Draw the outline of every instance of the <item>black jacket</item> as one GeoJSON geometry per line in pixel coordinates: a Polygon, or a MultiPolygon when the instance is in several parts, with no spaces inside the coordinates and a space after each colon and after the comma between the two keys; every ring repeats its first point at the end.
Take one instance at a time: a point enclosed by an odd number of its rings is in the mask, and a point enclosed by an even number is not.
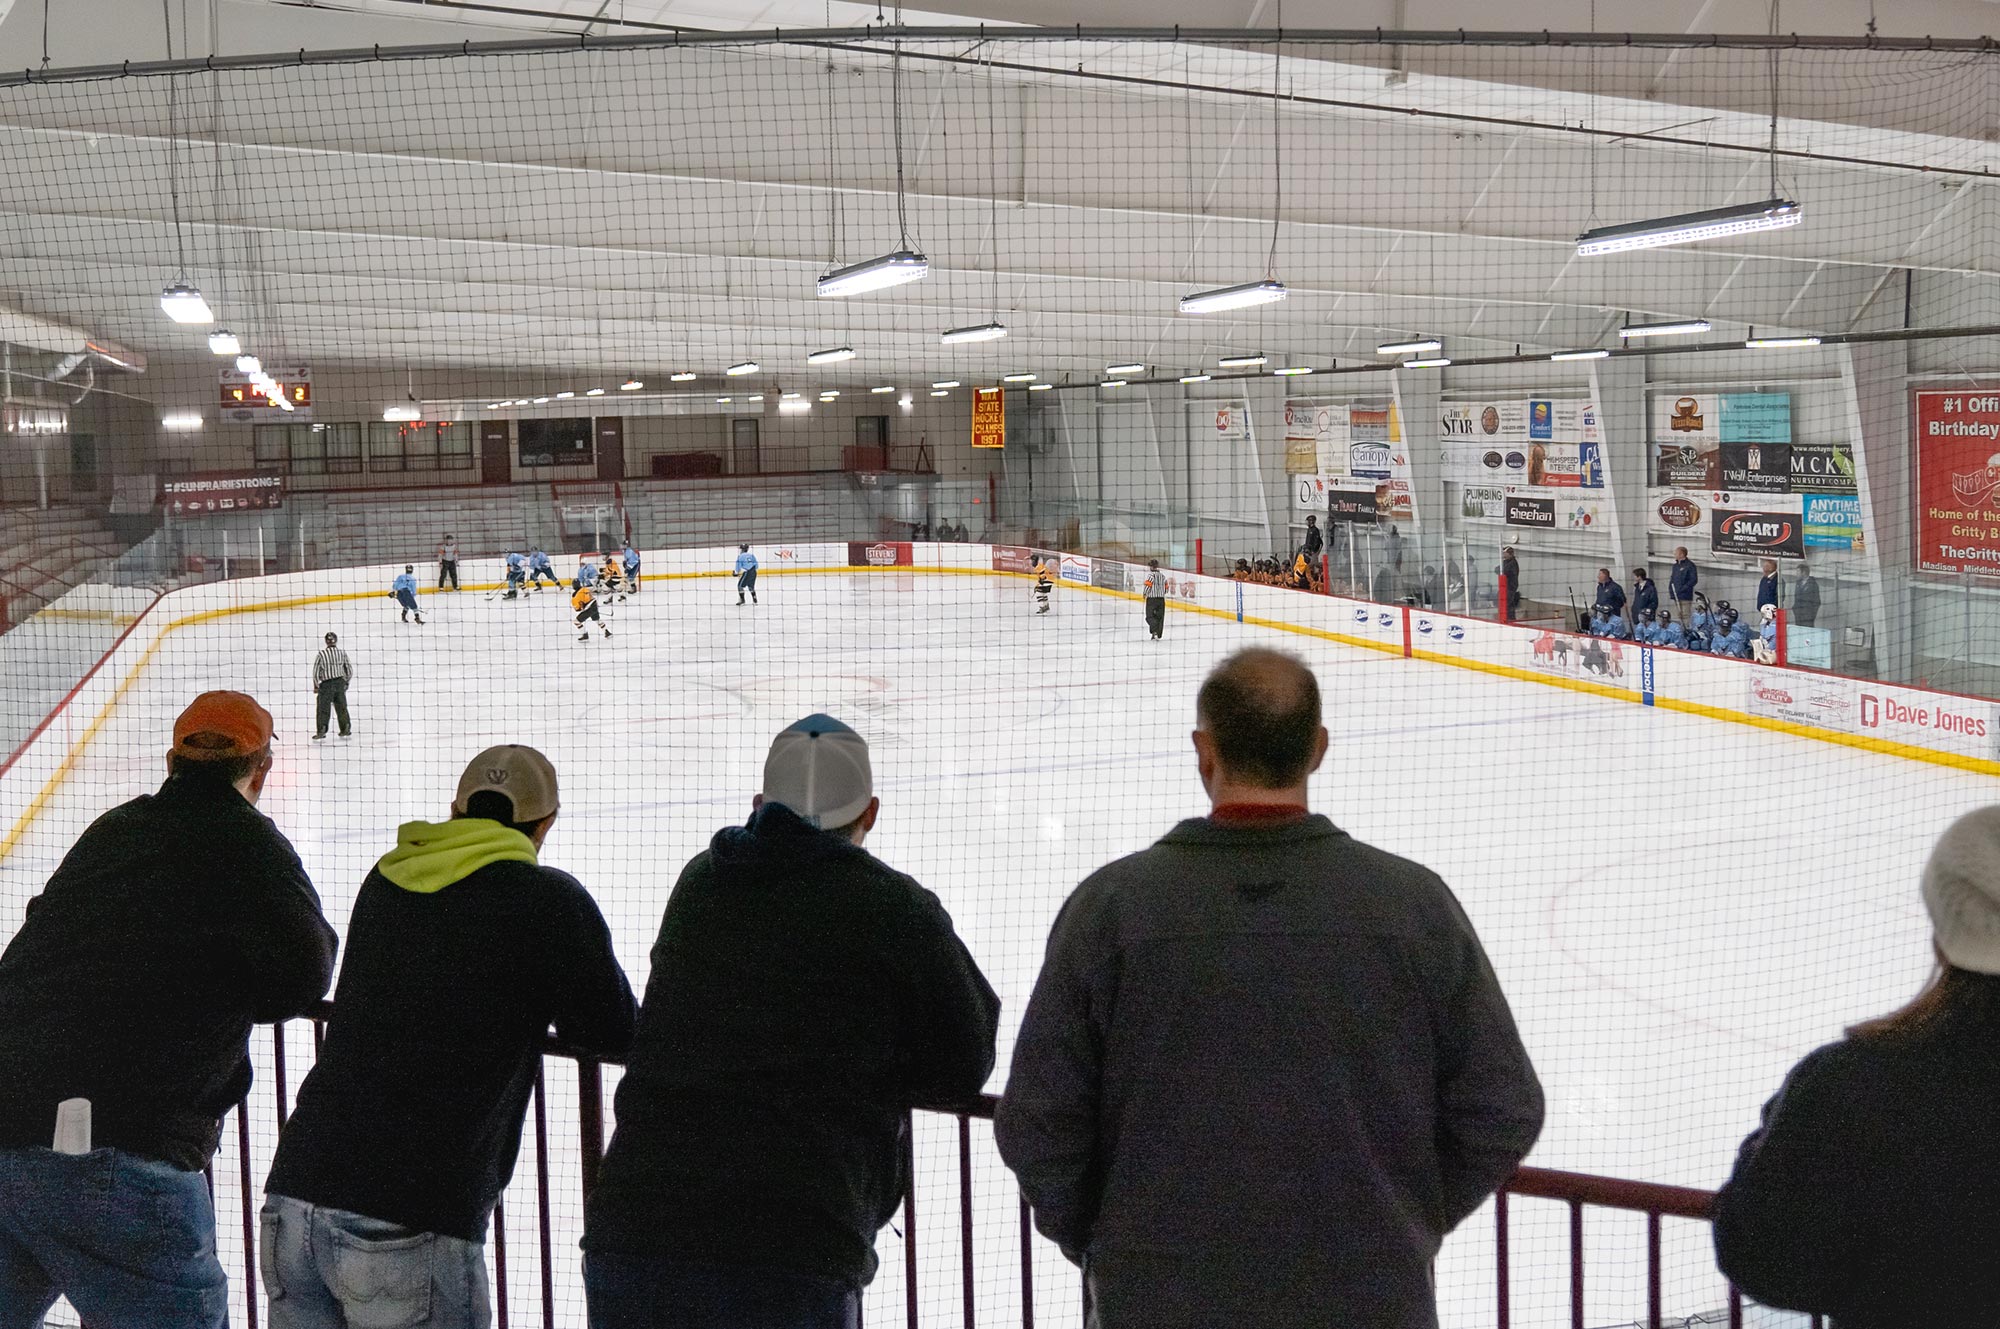
{"type": "Polygon", "coordinates": [[[1689,601],[1693,598],[1699,575],[1695,564],[1690,560],[1677,560],[1673,566],[1670,582],[1672,596],[1677,601],[1689,601]]]}
{"type": "Polygon", "coordinates": [[[323,996],[333,973],[336,939],[301,863],[285,836],[233,788],[202,777],[174,776],[158,789],[104,813],[78,837],[0,958],[0,1147],[49,1146],[58,1102],[74,1096],[91,1100],[93,1142],[193,1171],[207,1166],[217,1147],[220,1119],[248,1090],[253,1075],[246,1049],[252,1024],[306,1015],[323,996]]]}
{"type": "Polygon", "coordinates": [[[1323,549],[1323,538],[1321,530],[1317,525],[1311,525],[1306,528],[1303,544],[1303,550],[1309,558],[1316,558],[1323,549]]]}
{"type": "Polygon", "coordinates": [[[1756,593],[1755,604],[1759,609],[1766,604],[1778,604],[1778,578],[1775,573],[1761,577],[1756,593]]]}
{"type": "Polygon", "coordinates": [[[1626,593],[1614,578],[1596,584],[1594,605],[1615,612],[1622,611],[1627,603],[1626,593]]]}
{"type": "Polygon", "coordinates": [[[1647,611],[1658,611],[1658,593],[1656,584],[1649,578],[1635,580],[1631,598],[1632,619],[1636,621],[1640,615],[1647,611]]]}
{"type": "Polygon", "coordinates": [[[526,1107],[551,1024],[561,1040],[615,1060],[627,1053],[633,1032],[636,1006],[598,907],[577,880],[559,870],[519,861],[497,861],[432,890],[403,889],[376,867],[364,881],[353,910],[334,1008],[316,1064],[300,1088],[296,1109],[284,1131],[266,1189],[274,1193],[464,1240],[482,1241],[493,1205],[514,1172],[526,1107]]]}
{"type": "Polygon", "coordinates": [[[781,805],[766,804],[741,828],[726,828],[684,870],[667,905],[655,947],[635,1045],[616,1097],[617,1129],[586,1211],[584,1248],[793,1269],[864,1285],[876,1270],[874,1238],[903,1196],[901,1150],[908,1109],[915,1103],[962,1099],[979,1091],[993,1067],[999,1004],[934,895],[845,840],[813,828],[781,805]]]}
{"type": "Polygon", "coordinates": [[[1821,593],[1817,580],[1809,575],[1797,581],[1794,592],[1792,616],[1799,625],[1809,627],[1814,625],[1821,605],[1821,593]]]}
{"type": "Polygon", "coordinates": [[[1087,1266],[1105,1325],[1426,1328],[1437,1324],[1430,1269],[1443,1237],[1509,1176],[1539,1134],[1544,1100],[1500,988],[1469,922],[1445,885],[1428,869],[1354,841],[1322,816],[1269,826],[1184,820],[1152,848],[1107,866],[1082,883],[1061,911],[1017,1043],[995,1128],[1000,1151],[1030,1200],[1040,1229],[1087,1266]]]}
{"type": "Polygon", "coordinates": [[[1831,1315],[1838,1329],[1989,1329],[2000,1324],[2000,1044],[2000,1030],[1989,1020],[1950,1015],[1934,1029],[1919,1035],[1851,1039],[1818,1049],[1796,1066],[1763,1111],[1763,1126],[1744,1141],[1731,1178],[1715,1200],[1713,1232],[1719,1268],[1749,1295],[1768,1305],[1831,1315]]]}

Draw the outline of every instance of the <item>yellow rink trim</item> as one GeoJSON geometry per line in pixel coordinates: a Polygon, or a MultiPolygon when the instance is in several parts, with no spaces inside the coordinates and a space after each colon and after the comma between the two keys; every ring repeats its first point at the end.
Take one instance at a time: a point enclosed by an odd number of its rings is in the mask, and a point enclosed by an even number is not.
{"type": "MultiPolygon", "coordinates": [[[[377,590],[296,597],[196,611],[170,621],[144,651],[0,842],[0,862],[13,853],[30,825],[66,781],[77,760],[169,635],[180,628],[249,613],[389,597],[389,592],[377,590]]],[[[2000,761],[1965,756],[1884,739],[1853,735],[1655,694],[1654,707],[1892,757],[1981,774],[2000,776],[2000,761]]],[[[1529,669],[1413,649],[1407,658],[1634,704],[1644,701],[1638,690],[1556,676],[1529,669]]],[[[1402,646],[1292,623],[1168,599],[1172,609],[1401,657],[1402,646]]],[[[851,565],[762,568],[758,572],[781,576],[865,573],[919,573],[1028,579],[1032,574],[985,568],[851,565]]],[[[722,570],[642,574],[640,581],[732,579],[739,574],[722,570]]],[[[1056,586],[1134,602],[1142,598],[1135,593],[1058,580],[1056,586]]],[[[468,583],[464,592],[501,590],[503,583],[468,583]]],[[[419,587],[419,594],[438,595],[436,587],[419,587]]]]}

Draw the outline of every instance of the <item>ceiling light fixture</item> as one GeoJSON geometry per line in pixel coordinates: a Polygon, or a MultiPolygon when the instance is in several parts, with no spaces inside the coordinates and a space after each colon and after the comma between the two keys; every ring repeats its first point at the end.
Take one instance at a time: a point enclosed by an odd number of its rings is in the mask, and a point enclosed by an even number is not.
{"type": "Polygon", "coordinates": [[[786,391],[781,394],[781,400],[788,401],[796,400],[802,398],[802,393],[795,391],[786,391]]]}
{"type": "Polygon", "coordinates": [[[822,298],[835,298],[887,289],[919,280],[928,275],[928,262],[925,256],[912,250],[903,249],[870,260],[830,271],[818,278],[817,293],[822,298]]]}
{"type": "Polygon", "coordinates": [[[204,324],[213,321],[213,313],[198,289],[183,281],[177,281],[163,290],[160,301],[163,312],[175,322],[185,324],[204,324]]]}
{"type": "Polygon", "coordinates": [[[1208,374],[1194,374],[1180,377],[1179,382],[1183,385],[1211,381],[1212,376],[1208,374]]]}
{"type": "Polygon", "coordinates": [[[1101,388],[1108,389],[1122,387],[1127,385],[1127,381],[1122,379],[1108,379],[1101,382],[1097,385],[1101,388]]]}
{"type": "Polygon", "coordinates": [[[959,380],[947,380],[945,381],[936,381],[931,383],[932,389],[948,389],[962,386],[959,380]]]}
{"type": "Polygon", "coordinates": [[[945,344],[956,344],[982,342],[1001,339],[1008,335],[1008,329],[998,321],[983,324],[950,329],[941,334],[941,342],[945,344]]]}
{"type": "Polygon", "coordinates": [[[1031,372],[1004,375],[1001,380],[1006,383],[1032,383],[1037,376],[1031,372]]]}
{"type": "Polygon", "coordinates": [[[161,428],[171,432],[191,432],[200,430],[204,421],[199,413],[175,413],[166,415],[161,418],[161,428]]]}
{"type": "Polygon", "coordinates": [[[572,389],[567,391],[561,391],[555,394],[557,399],[561,400],[573,398],[576,394],[572,389]]]}
{"type": "MultiPolygon", "coordinates": [[[[620,391],[636,391],[643,388],[644,383],[635,376],[630,378],[620,385],[620,391]]],[[[695,376],[687,375],[688,379],[695,376]]]]}
{"type": "Polygon", "coordinates": [[[949,396],[949,390],[933,390],[928,394],[934,398],[941,398],[949,396]]]}
{"type": "Polygon", "coordinates": [[[1052,383],[1032,383],[1028,390],[1032,392],[1052,390],[1054,386],[1052,383]]]}
{"type": "Polygon", "coordinates": [[[1608,349],[1599,348],[1556,352],[1550,355],[1550,360],[1558,362],[1571,361],[1583,361],[1607,358],[1611,354],[1608,349]]]}
{"type": "Polygon", "coordinates": [[[232,332],[226,329],[220,329],[208,334],[208,343],[212,353],[221,356],[232,356],[241,352],[240,339],[232,332]]]}
{"type": "Polygon", "coordinates": [[[533,398],[533,404],[547,404],[551,398],[544,396],[542,397],[533,398]]]}
{"type": "Polygon", "coordinates": [[[746,361],[730,365],[725,372],[727,376],[743,376],[759,372],[761,366],[755,361],[746,361]]]}
{"type": "Polygon", "coordinates": [[[1775,197],[1758,202],[1588,230],[1577,237],[1577,255],[1585,257],[1632,251],[1783,228],[1799,224],[1803,214],[1797,201],[1775,197]]]}
{"type": "Polygon", "coordinates": [[[872,387],[869,392],[876,395],[892,393],[898,390],[892,385],[872,387]]]}
{"type": "Polygon", "coordinates": [[[585,395],[589,397],[596,397],[606,395],[606,390],[602,388],[594,388],[587,391],[585,395]]]}
{"type": "Polygon", "coordinates": [[[1448,358],[1436,357],[1434,358],[1414,359],[1402,362],[1400,367],[1407,369],[1440,368],[1448,366],[1453,362],[1448,358]]]}
{"type": "Polygon", "coordinates": [[[422,420],[423,416],[421,410],[413,406],[392,406],[384,409],[382,416],[383,420],[389,422],[417,422],[422,420]]]}
{"type": "Polygon", "coordinates": [[[715,400],[717,404],[728,404],[732,402],[732,398],[727,396],[717,397],[715,400]]]}
{"type": "Polygon", "coordinates": [[[1377,346],[1377,354],[1384,356],[1417,355],[1442,350],[1442,342],[1434,338],[1424,338],[1412,341],[1382,344],[1377,346]]]}
{"type": "Polygon", "coordinates": [[[1708,320],[1695,319],[1654,324],[1626,325],[1619,329],[1620,338],[1637,338],[1693,334],[1710,331],[1712,326],[1708,320]]]}
{"type": "Polygon", "coordinates": [[[807,363],[815,365],[840,362],[855,359],[857,353],[850,345],[813,351],[807,357],[807,363]]]}
{"type": "Polygon", "coordinates": [[[1142,364],[1108,365],[1105,372],[1113,377],[1132,374],[1143,374],[1149,366],[1142,364]]]}
{"type": "Polygon", "coordinates": [[[262,370],[261,360],[256,356],[249,354],[239,354],[234,361],[235,367],[238,372],[248,375],[258,375],[262,370]]]}
{"type": "Polygon", "coordinates": [[[1179,298],[1179,311],[1185,314],[1197,314],[1226,311],[1263,305],[1285,299],[1290,294],[1283,284],[1275,280],[1266,279],[1192,294],[1179,298]]]}
{"type": "MultiPolygon", "coordinates": [[[[692,371],[682,371],[670,375],[670,382],[693,382],[700,376],[692,371]]],[[[627,389],[639,386],[635,383],[626,385],[627,389]]]]}
{"type": "Polygon", "coordinates": [[[1815,347],[1821,345],[1821,339],[1816,336],[1795,336],[1793,337],[1772,337],[1747,339],[1743,344],[1746,349],[1770,349],[1808,347],[1815,347]]]}
{"type": "Polygon", "coordinates": [[[1218,366],[1226,368],[1240,368],[1261,366],[1267,362],[1267,357],[1260,353],[1225,356],[1218,359],[1218,366]]]}
{"type": "Polygon", "coordinates": [[[1293,366],[1289,367],[1283,367],[1272,371],[1274,376],[1300,376],[1313,374],[1314,368],[1306,366],[1293,366]]]}
{"type": "Polygon", "coordinates": [[[830,389],[823,389],[820,394],[822,398],[830,399],[839,397],[841,394],[840,390],[830,389]]]}

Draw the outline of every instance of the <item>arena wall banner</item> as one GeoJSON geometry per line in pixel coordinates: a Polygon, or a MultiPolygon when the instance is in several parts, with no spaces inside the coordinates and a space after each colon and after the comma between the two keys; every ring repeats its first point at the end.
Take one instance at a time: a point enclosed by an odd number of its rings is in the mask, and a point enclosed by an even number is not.
{"type": "Polygon", "coordinates": [[[1284,409],[1287,470],[1290,474],[1335,474],[1344,472],[1350,435],[1350,402],[1344,401],[1287,400],[1284,409]]]}
{"type": "Polygon", "coordinates": [[[1483,485],[1466,485],[1461,492],[1461,517],[1464,521],[1493,524],[1505,524],[1505,502],[1507,492],[1505,486],[1483,485]]]}
{"type": "Polygon", "coordinates": [[[1651,488],[1648,492],[1648,531],[1674,536],[1688,536],[1707,530],[1710,525],[1711,496],[1705,493],[1664,488],[1651,488]]]}
{"type": "Polygon", "coordinates": [[[185,519],[201,518],[251,511],[272,511],[282,508],[284,482],[281,476],[250,473],[211,473],[162,480],[159,491],[159,502],[169,516],[185,519]]]}
{"type": "Polygon", "coordinates": [[[1060,581],[1079,583],[1085,585],[1092,585],[1092,558],[1065,553],[1061,556],[1059,576],[1060,581]]]}
{"type": "Polygon", "coordinates": [[[1537,671],[1579,680],[1627,688],[1636,687],[1638,653],[1632,643],[1544,630],[1524,637],[1527,665],[1537,671]]]}
{"type": "Polygon", "coordinates": [[[1987,760],[2000,759],[2000,709],[1992,702],[1864,682],[1858,683],[1858,701],[1855,733],[1987,760]]]}
{"type": "Polygon", "coordinates": [[[1579,399],[1536,398],[1532,399],[1443,403],[1440,409],[1439,436],[1445,444],[1476,448],[1488,443],[1525,443],[1535,441],[1570,444],[1601,441],[1594,401],[1579,399]]]}
{"type": "Polygon", "coordinates": [[[1809,548],[1858,551],[1864,548],[1863,511],[1860,498],[1851,495],[1804,494],[1802,498],[1804,545],[1809,548]]]}
{"type": "Polygon", "coordinates": [[[1816,444],[1794,443],[1790,447],[1790,488],[1792,492],[1851,495],[1857,493],[1857,473],[1850,444],[1816,444]]]}
{"type": "Polygon", "coordinates": [[[974,388],[971,433],[971,446],[980,449],[998,449],[1005,447],[1005,404],[1003,388],[974,388]]]}
{"type": "Polygon", "coordinates": [[[1090,584],[1098,588],[1122,592],[1128,590],[1127,567],[1123,562],[1095,557],[1090,562],[1090,584]]]}
{"type": "Polygon", "coordinates": [[[2000,575],[2000,394],[1922,391],[1914,393],[1918,479],[1916,499],[1917,565],[1922,570],[2000,575]]]}
{"type": "Polygon", "coordinates": [[[878,541],[874,542],[850,542],[848,546],[848,563],[854,566],[913,566],[913,545],[906,541],[878,541]]]}
{"type": "Polygon", "coordinates": [[[1804,557],[1803,516],[1796,512],[1730,509],[1718,506],[1711,509],[1711,548],[1714,553],[1798,559],[1804,557]]]}
{"type": "Polygon", "coordinates": [[[993,545],[991,549],[991,565],[994,571],[1021,573],[1031,572],[1035,551],[1027,547],[1007,545],[993,545]]]}
{"type": "Polygon", "coordinates": [[[1350,483],[1329,483],[1328,488],[1328,512],[1330,522],[1375,523],[1381,508],[1381,495],[1376,486],[1350,483]]]}
{"type": "Polygon", "coordinates": [[[1791,492],[1791,452],[1789,444],[1723,442],[1719,445],[1720,465],[1720,488],[1725,491],[1761,494],[1791,492]]]}
{"type": "Polygon", "coordinates": [[[1854,732],[1858,725],[1860,686],[1856,679],[1752,665],[1746,669],[1746,709],[1749,714],[1844,732],[1854,732]]]}
{"type": "Polygon", "coordinates": [[[1505,524],[1510,526],[1550,530],[1557,529],[1556,501],[1552,498],[1530,497],[1517,495],[1510,493],[1505,500],[1505,524]]]}
{"type": "Polygon", "coordinates": [[[1791,397],[1788,392],[1753,392],[1745,393],[1654,395],[1651,416],[1653,440],[1664,445],[1706,445],[1702,451],[1721,443],[1788,443],[1792,440],[1791,397]]]}

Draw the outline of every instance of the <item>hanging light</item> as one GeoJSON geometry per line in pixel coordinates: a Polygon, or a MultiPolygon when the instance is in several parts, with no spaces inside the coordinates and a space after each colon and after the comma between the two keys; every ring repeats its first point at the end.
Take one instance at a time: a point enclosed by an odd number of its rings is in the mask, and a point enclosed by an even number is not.
{"type": "Polygon", "coordinates": [[[1821,345],[1821,339],[1816,336],[1776,337],[1754,338],[1746,340],[1743,344],[1746,349],[1768,349],[1814,347],[1821,345]]]}
{"type": "Polygon", "coordinates": [[[822,298],[835,298],[881,290],[920,280],[928,275],[928,259],[914,250],[903,249],[863,262],[832,270],[818,278],[817,293],[822,298]]]}
{"type": "Polygon", "coordinates": [[[1704,319],[1693,319],[1653,324],[1627,325],[1619,329],[1620,338],[1639,338],[1703,333],[1711,330],[1712,324],[1704,319]]]}
{"type": "Polygon", "coordinates": [[[1384,356],[1418,355],[1440,351],[1442,347],[1442,341],[1435,338],[1422,338],[1416,340],[1377,345],[1377,354],[1384,356]]]}
{"type": "Polygon", "coordinates": [[[420,409],[414,406],[391,406],[384,409],[382,416],[383,420],[389,422],[416,422],[421,421],[423,417],[420,409]]]}
{"type": "Polygon", "coordinates": [[[241,344],[239,338],[232,332],[226,329],[219,329],[208,334],[208,343],[212,353],[221,356],[234,356],[241,352],[241,344]]]}
{"type": "Polygon", "coordinates": [[[1007,327],[996,321],[983,324],[950,329],[941,334],[941,343],[948,344],[982,342],[1000,339],[1008,335],[1007,327]]]}
{"type": "Polygon", "coordinates": [[[176,281],[163,290],[160,299],[162,309],[171,320],[184,324],[205,324],[213,321],[213,313],[198,288],[184,281],[176,281]]]}
{"type": "Polygon", "coordinates": [[[1211,381],[1212,376],[1208,374],[1194,374],[1180,377],[1179,382],[1183,385],[1211,381]]]}
{"type": "Polygon", "coordinates": [[[855,359],[857,353],[850,345],[813,351],[807,357],[807,363],[814,365],[840,362],[855,359]]]}
{"type": "Polygon", "coordinates": [[[1609,357],[1610,353],[1609,349],[1595,348],[1557,352],[1550,355],[1550,360],[1557,362],[1595,360],[1609,357]]]}
{"type": "Polygon", "coordinates": [[[1576,238],[1577,254],[1584,257],[1632,251],[1783,228],[1799,224],[1803,215],[1797,201],[1774,197],[1764,201],[1588,230],[1576,238]]]}
{"type": "MultiPolygon", "coordinates": [[[[634,375],[620,385],[620,391],[634,391],[642,389],[645,384],[634,375]]],[[[690,379],[694,375],[688,375],[690,379]]]]}
{"type": "MultiPolygon", "coordinates": [[[[695,372],[683,371],[670,375],[670,382],[678,383],[695,381],[699,376],[695,372]]],[[[628,390],[641,386],[635,382],[625,385],[628,390]]]]}
{"type": "Polygon", "coordinates": [[[248,375],[258,375],[262,369],[261,361],[257,356],[249,354],[239,354],[234,361],[235,367],[238,372],[248,375]]]}
{"type": "Polygon", "coordinates": [[[1111,376],[1135,375],[1144,373],[1149,366],[1142,364],[1133,363],[1107,366],[1106,373],[1111,376]]]}
{"type": "Polygon", "coordinates": [[[1031,384],[1028,389],[1030,392],[1034,392],[1052,390],[1054,386],[1052,383],[1041,382],[1031,384]]]}
{"type": "Polygon", "coordinates": [[[755,361],[745,361],[729,366],[724,373],[729,376],[745,376],[759,372],[761,366],[755,361]]]}
{"type": "Polygon", "coordinates": [[[1031,372],[1009,374],[1002,377],[1002,381],[1008,383],[1029,383],[1034,381],[1037,375],[1031,372]]]}
{"type": "Polygon", "coordinates": [[[898,390],[894,385],[885,385],[871,388],[870,393],[876,395],[892,393],[898,390]]]}
{"type": "Polygon", "coordinates": [[[606,390],[602,388],[592,388],[586,392],[585,396],[592,397],[598,397],[606,394],[606,390]]]}
{"type": "Polygon", "coordinates": [[[1251,353],[1226,356],[1220,357],[1217,363],[1220,367],[1229,368],[1243,368],[1261,366],[1267,362],[1267,357],[1260,353],[1251,353]]]}
{"type": "Polygon", "coordinates": [[[1185,314],[1198,314],[1225,311],[1258,306],[1283,300],[1290,294],[1283,283],[1267,279],[1259,281],[1195,293],[1179,298],[1179,311],[1185,314]]]}
{"type": "Polygon", "coordinates": [[[1438,368],[1449,366],[1452,362],[1449,358],[1436,357],[1434,358],[1414,359],[1403,362],[1400,367],[1405,369],[1438,368]]]}
{"type": "Polygon", "coordinates": [[[1290,366],[1276,369],[1272,371],[1274,376],[1301,376],[1313,374],[1314,368],[1306,366],[1290,366]]]}

